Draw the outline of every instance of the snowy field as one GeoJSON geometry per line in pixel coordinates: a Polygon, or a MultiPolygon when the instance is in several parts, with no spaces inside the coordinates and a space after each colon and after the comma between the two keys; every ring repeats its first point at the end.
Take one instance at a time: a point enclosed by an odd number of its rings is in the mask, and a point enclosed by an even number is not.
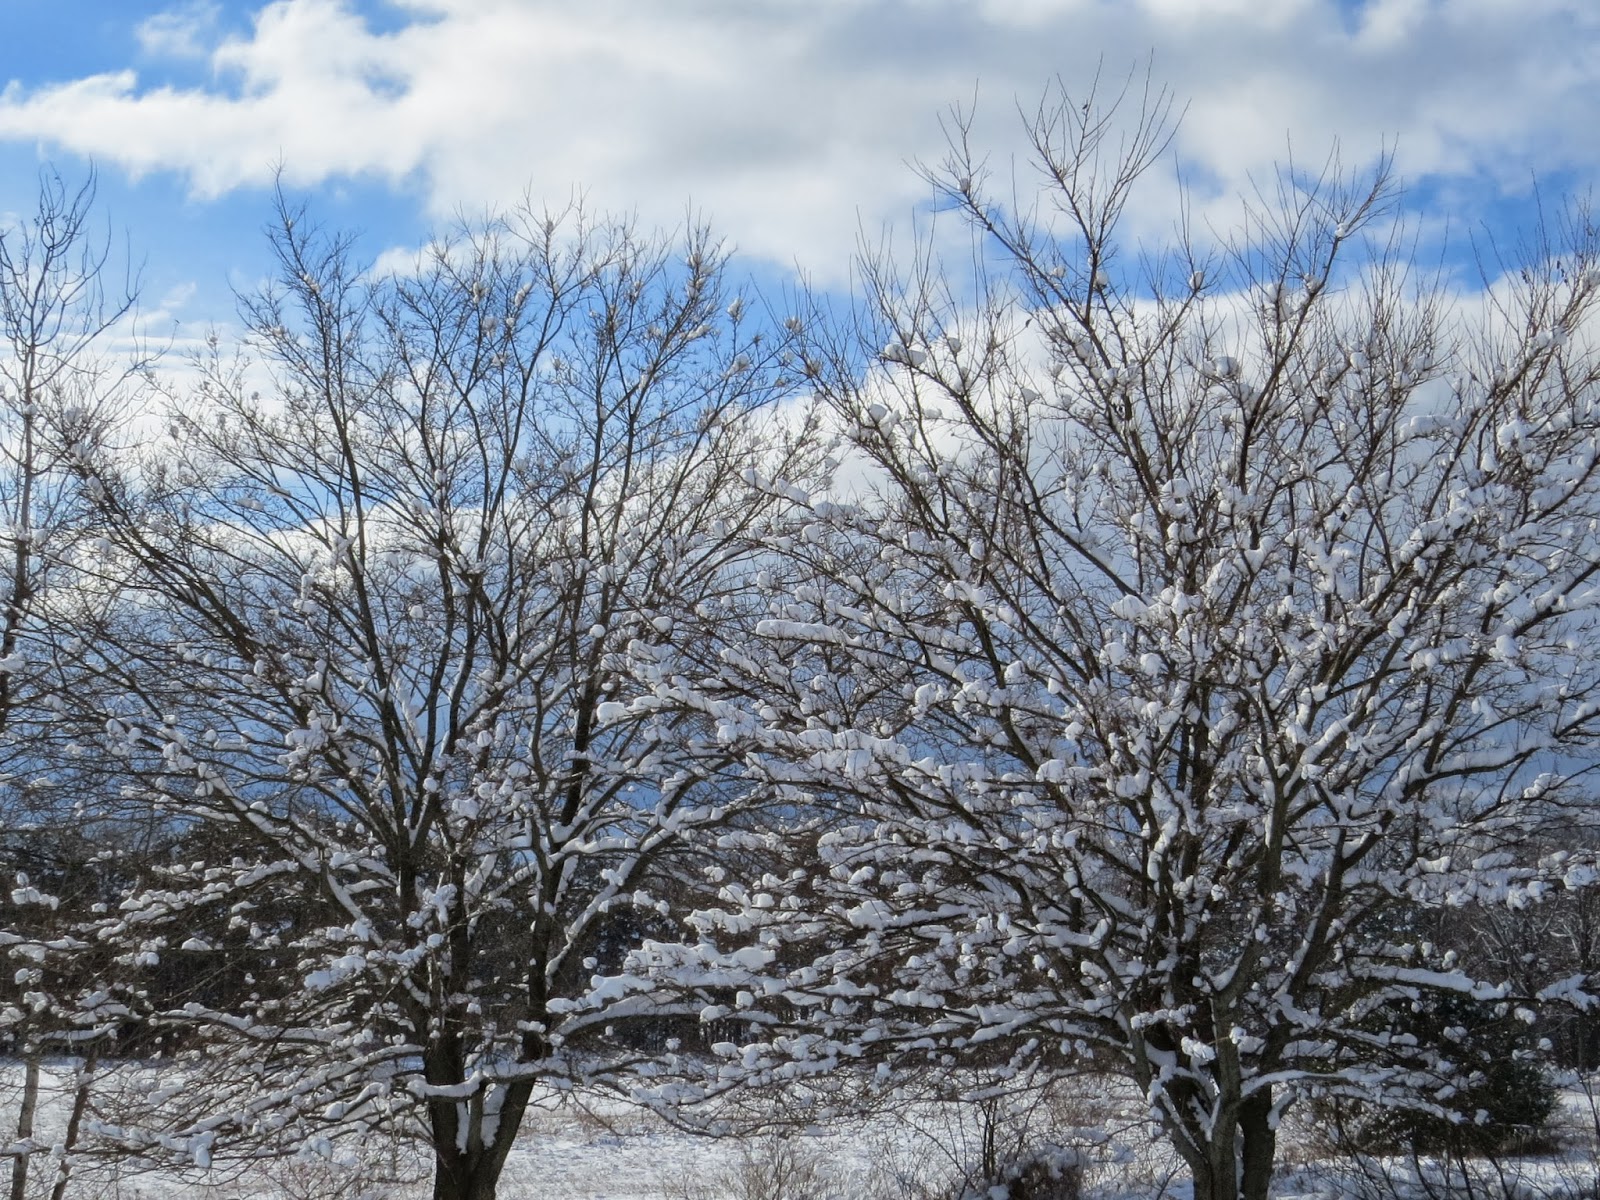
{"type": "MultiPolygon", "coordinates": [[[[527,1116],[501,1183],[500,1200],[828,1200],[954,1200],[964,1175],[980,1161],[986,1119],[994,1124],[1000,1145],[1033,1139],[1046,1127],[1076,1138],[1092,1161],[1091,1181],[1123,1183],[1105,1194],[1148,1197],[1169,1193],[1179,1169],[1161,1144],[1123,1119],[1121,1138],[1081,1128],[1087,1115],[1128,1110],[1130,1097],[1110,1101],[1101,1081],[1089,1093],[999,1102],[982,1111],[977,1106],[924,1103],[903,1106],[858,1120],[787,1133],[711,1138],[676,1129],[654,1114],[608,1097],[552,1098],[527,1116]]],[[[325,1157],[237,1165],[220,1161],[207,1172],[90,1159],[77,1166],[67,1195],[92,1200],[308,1200],[319,1198],[421,1200],[428,1195],[426,1159],[416,1151],[390,1146],[355,1157],[347,1147],[325,1157]]],[[[58,1138],[70,1103],[70,1073],[60,1066],[46,1070],[36,1141],[58,1138]]],[[[0,1142],[11,1134],[22,1071],[14,1063],[0,1065],[0,1142]]],[[[35,1159],[36,1194],[47,1196],[54,1164],[35,1159]]]]}
{"type": "MultiPolygon", "coordinates": [[[[502,1200],[962,1200],[962,1181],[981,1157],[986,1122],[992,1123],[1000,1144],[1049,1136],[1079,1149],[1087,1164],[1082,1193],[1093,1200],[1185,1200],[1190,1190],[1173,1154],[1135,1118],[1133,1097],[1113,1081],[1084,1080],[1071,1092],[989,1106],[920,1103],[821,1129],[714,1139],[683,1132],[650,1113],[604,1098],[550,1100],[527,1118],[501,1183],[502,1200]]],[[[1279,1149],[1284,1165],[1273,1190],[1279,1200],[1398,1197],[1434,1200],[1595,1200],[1600,1194],[1596,1107],[1590,1095],[1572,1088],[1555,1123],[1559,1153],[1472,1164],[1469,1179],[1443,1177],[1441,1166],[1389,1160],[1335,1163],[1321,1157],[1315,1130],[1286,1124],[1279,1149]]],[[[77,1165],[66,1196],[94,1200],[426,1200],[428,1163],[417,1150],[389,1144],[357,1155],[345,1146],[332,1155],[184,1170],[113,1159],[88,1159],[77,1165]]],[[[59,1066],[46,1071],[36,1141],[59,1138],[68,1102],[69,1073],[59,1066]]],[[[15,1065],[0,1062],[0,1143],[12,1136],[21,1072],[15,1065]]],[[[48,1198],[56,1164],[43,1156],[35,1158],[29,1200],[48,1198]]]]}

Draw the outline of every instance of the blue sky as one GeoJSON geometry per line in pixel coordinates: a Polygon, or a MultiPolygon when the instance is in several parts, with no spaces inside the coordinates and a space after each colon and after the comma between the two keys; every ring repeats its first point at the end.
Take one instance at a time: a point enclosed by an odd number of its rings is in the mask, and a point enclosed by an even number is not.
{"type": "MultiPolygon", "coordinates": [[[[1153,56],[1155,76],[1189,106],[1174,151],[1201,189],[1201,213],[1225,219],[1232,198],[1293,149],[1297,159],[1320,161],[1337,139],[1346,164],[1361,167],[1391,144],[1419,217],[1464,232],[1506,235],[1529,220],[1535,179],[1547,197],[1590,187],[1600,169],[1600,5],[1591,0],[652,0],[282,0],[275,3],[0,0],[0,212],[26,210],[42,160],[75,177],[95,163],[104,214],[145,262],[145,301],[192,331],[231,315],[230,287],[248,287],[266,266],[261,236],[275,168],[328,224],[361,228],[372,255],[416,245],[436,223],[531,196],[561,202],[581,187],[595,208],[634,211],[645,224],[674,224],[691,208],[709,218],[764,280],[782,280],[797,262],[825,282],[842,278],[858,235],[902,225],[926,193],[907,163],[940,155],[940,115],[978,97],[977,137],[1002,167],[1022,149],[1015,105],[1033,106],[1055,77],[1077,90],[1101,62],[1116,76],[1153,56]]],[[[1130,217],[1141,233],[1160,238],[1173,219],[1171,188],[1157,180],[1130,217]]]]}

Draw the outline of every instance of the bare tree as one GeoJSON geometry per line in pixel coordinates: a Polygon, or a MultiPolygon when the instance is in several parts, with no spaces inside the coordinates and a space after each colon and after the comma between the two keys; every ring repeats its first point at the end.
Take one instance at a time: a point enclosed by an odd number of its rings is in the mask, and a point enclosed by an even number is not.
{"type": "MultiPolygon", "coordinates": [[[[87,510],[75,477],[75,462],[91,445],[100,446],[127,408],[126,384],[150,361],[133,320],[137,287],[131,274],[115,280],[110,239],[94,228],[94,177],[73,188],[52,170],[42,173],[35,212],[0,230],[0,592],[0,868],[9,880],[0,899],[0,945],[13,965],[0,985],[0,1046],[23,1059],[14,1138],[4,1145],[11,1161],[10,1197],[21,1200],[28,1183],[39,1094],[42,1055],[90,1048],[116,1023],[106,979],[85,969],[99,957],[76,931],[89,902],[82,875],[72,869],[85,855],[77,833],[91,799],[75,786],[74,745],[58,718],[67,708],[61,646],[79,633],[60,622],[49,592],[87,532],[87,510]],[[109,352],[121,325],[126,355],[109,352]]],[[[57,1159],[55,1192],[61,1194],[73,1162],[69,1153],[57,1159]]],[[[81,1117],[92,1068],[81,1073],[73,1109],[81,1117]]],[[[69,1152],[79,1129],[75,1119],[66,1139],[69,1152]]]]}
{"type": "Polygon", "coordinates": [[[927,174],[975,231],[976,278],[957,281],[937,261],[867,261],[860,309],[804,348],[812,379],[853,441],[857,490],[814,503],[793,536],[770,547],[811,577],[766,589],[769,617],[728,662],[715,690],[683,686],[679,701],[714,718],[760,790],[812,811],[831,804],[814,860],[761,879],[731,879],[696,945],[648,948],[635,970],[740,990],[727,1009],[752,1015],[748,1045],[727,1045],[724,1075],[772,1082],[876,1058],[881,1082],[959,1062],[1006,1074],[1113,1068],[1136,1082],[1205,1200],[1266,1197],[1282,1111],[1316,1089],[1436,1110],[1457,1083],[1446,1046],[1405,1047],[1371,1019],[1388,1003],[1442,988],[1503,1005],[1517,999],[1504,981],[1475,978],[1396,918],[1402,905],[1521,904],[1594,878],[1582,854],[1521,855],[1530,829],[1593,823],[1584,788],[1596,731],[1600,372],[1589,323],[1600,295],[1600,245],[1583,215],[1488,287],[1480,310],[1419,268],[1397,224],[1388,180],[1290,169],[1247,205],[1237,233],[1160,252],[1121,240],[1121,214],[1169,140],[1169,105],[1152,94],[1126,125],[1117,105],[1059,95],[1029,122],[1040,189],[999,197],[958,120],[949,160],[927,174]]]}
{"type": "Polygon", "coordinates": [[[590,979],[668,919],[691,832],[724,825],[738,798],[720,782],[729,760],[702,723],[655,704],[653,681],[690,671],[738,628],[736,594],[753,537],[784,502],[748,481],[796,469],[811,440],[804,423],[768,411],[791,387],[785,340],[724,285],[724,254],[700,228],[675,240],[640,236],[626,225],[524,209],[428,248],[411,274],[373,275],[356,264],[349,246],[285,205],[273,232],[279,284],[242,302],[255,359],[211,354],[197,390],[174,396],[167,439],[134,469],[94,463],[108,541],[96,577],[120,594],[121,627],[84,652],[123,692],[104,720],[136,799],[207,841],[194,860],[163,869],[105,931],[148,961],[200,963],[189,1002],[155,1018],[208,1036],[203,1087],[167,1102],[163,1141],[203,1164],[228,1147],[259,1154],[379,1128],[422,1133],[433,1147],[439,1200],[486,1200],[541,1081],[605,1080],[660,1048],[626,1022],[654,1012],[647,995],[595,992],[590,979]]]}

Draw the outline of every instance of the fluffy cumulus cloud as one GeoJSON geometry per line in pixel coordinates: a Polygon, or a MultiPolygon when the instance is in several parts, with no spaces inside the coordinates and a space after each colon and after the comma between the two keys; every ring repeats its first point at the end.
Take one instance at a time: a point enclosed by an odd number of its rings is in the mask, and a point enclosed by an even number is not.
{"type": "Polygon", "coordinates": [[[281,0],[256,10],[244,32],[225,33],[215,4],[191,3],[147,20],[128,39],[147,65],[165,55],[200,64],[202,82],[177,85],[130,69],[6,88],[0,95],[0,139],[35,141],[134,172],[180,171],[200,197],[266,181],[280,164],[296,186],[360,175],[419,188],[437,215],[584,189],[600,208],[629,208],[651,223],[672,223],[693,206],[746,251],[779,262],[838,262],[862,229],[872,234],[919,202],[926,191],[906,162],[936,159],[943,149],[940,114],[978,97],[978,139],[1001,169],[1022,144],[1015,105],[1033,106],[1053,78],[1078,91],[1098,68],[1119,82],[1144,59],[1188,108],[1175,149],[1204,190],[1229,195],[1286,154],[1320,160],[1337,138],[1347,163],[1368,162],[1397,139],[1400,172],[1516,190],[1538,174],[1600,175],[1600,142],[1592,137],[1600,70],[1600,7],[1587,0],[759,0],[405,0],[374,13],[337,0],[281,0]]]}

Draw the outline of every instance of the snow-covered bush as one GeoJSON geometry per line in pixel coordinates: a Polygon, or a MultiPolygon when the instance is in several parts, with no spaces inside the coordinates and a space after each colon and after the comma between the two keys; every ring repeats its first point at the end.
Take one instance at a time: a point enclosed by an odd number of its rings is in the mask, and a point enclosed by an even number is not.
{"type": "Polygon", "coordinates": [[[770,1134],[745,1138],[739,1143],[732,1161],[670,1184],[664,1189],[663,1200],[845,1200],[853,1193],[822,1151],[801,1135],[770,1134]]]}
{"type": "Polygon", "coordinates": [[[993,1200],[998,1195],[1008,1200],[1082,1200],[1083,1169],[1076,1152],[1059,1147],[1045,1146],[1008,1161],[995,1173],[968,1184],[951,1200],[993,1200]]]}
{"type": "Polygon", "coordinates": [[[1371,1030],[1388,1036],[1389,1063],[1400,1070],[1415,1069],[1420,1077],[1414,1086],[1429,1106],[1405,1107],[1375,1103],[1358,1092],[1314,1098],[1309,1108],[1319,1127],[1332,1133],[1332,1145],[1340,1151],[1368,1154],[1401,1153],[1484,1155],[1513,1150],[1525,1151],[1549,1146],[1548,1122],[1557,1109],[1558,1091],[1532,1028],[1504,1005],[1455,994],[1421,992],[1414,1000],[1391,999],[1368,1018],[1371,1030]]]}

